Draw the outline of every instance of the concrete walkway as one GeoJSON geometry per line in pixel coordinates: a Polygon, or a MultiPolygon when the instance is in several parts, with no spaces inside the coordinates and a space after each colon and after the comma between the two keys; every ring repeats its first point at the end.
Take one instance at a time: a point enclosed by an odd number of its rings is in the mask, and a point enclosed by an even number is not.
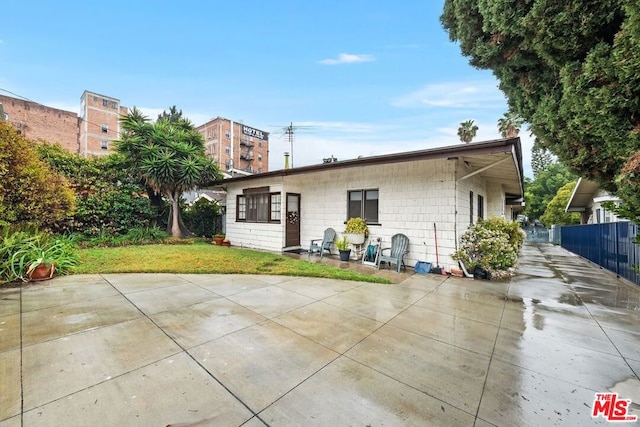
{"type": "Polygon", "coordinates": [[[509,282],[499,283],[430,275],[411,275],[400,284],[386,285],[304,278],[238,275],[115,274],[71,276],[18,287],[0,287],[0,427],[27,426],[260,426],[433,425],[490,426],[592,425],[608,423],[601,417],[592,420],[591,410],[596,392],[618,391],[621,397],[640,403],[640,289],[624,282],[557,247],[525,245],[518,276],[509,282]]]}

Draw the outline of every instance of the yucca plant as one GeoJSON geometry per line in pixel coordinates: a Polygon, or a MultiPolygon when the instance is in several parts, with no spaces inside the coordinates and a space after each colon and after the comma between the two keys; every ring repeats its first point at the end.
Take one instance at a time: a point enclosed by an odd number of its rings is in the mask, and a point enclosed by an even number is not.
{"type": "Polygon", "coordinates": [[[9,259],[9,281],[17,280],[28,281],[31,279],[33,273],[39,266],[44,265],[50,268],[51,273],[64,274],[68,273],[78,262],[78,255],[75,244],[69,239],[61,237],[51,237],[45,234],[38,234],[21,243],[11,255],[9,259]]]}

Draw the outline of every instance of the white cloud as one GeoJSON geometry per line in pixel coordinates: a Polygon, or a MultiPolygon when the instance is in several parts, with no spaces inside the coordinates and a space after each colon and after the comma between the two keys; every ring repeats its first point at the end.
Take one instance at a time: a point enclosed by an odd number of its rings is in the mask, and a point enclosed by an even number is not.
{"type": "MultiPolygon", "coordinates": [[[[456,132],[460,123],[452,121],[439,127],[417,129],[411,126],[401,126],[396,123],[384,123],[314,122],[300,122],[301,125],[317,126],[312,133],[301,132],[297,134],[293,143],[293,165],[297,167],[322,163],[322,159],[333,156],[340,160],[344,160],[380,155],[456,145],[461,144],[456,132]],[[360,128],[362,132],[353,132],[353,128],[360,128]]],[[[291,145],[286,137],[279,137],[273,132],[269,142],[269,170],[283,169],[284,164],[284,152],[291,152],[291,145]]],[[[501,138],[495,121],[491,118],[476,121],[479,129],[474,141],[487,141],[501,138]]],[[[524,174],[528,177],[532,175],[530,163],[533,138],[526,129],[522,129],[520,135],[522,147],[524,174]]]]}
{"type": "Polygon", "coordinates": [[[320,60],[319,63],[325,65],[333,65],[355,63],[368,62],[375,61],[375,57],[373,55],[365,54],[358,54],[340,53],[337,58],[331,58],[320,60]]]}
{"type": "Polygon", "coordinates": [[[376,124],[357,122],[335,121],[303,121],[293,123],[294,128],[297,126],[314,130],[316,129],[330,131],[340,131],[350,133],[358,133],[373,132],[379,130],[382,126],[376,124]]]}
{"type": "Polygon", "coordinates": [[[496,81],[468,81],[464,82],[453,82],[432,84],[428,84],[413,92],[401,96],[391,101],[391,105],[396,107],[407,108],[429,108],[433,107],[448,108],[491,108],[496,106],[505,104],[505,98],[502,92],[498,89],[496,81]]]}

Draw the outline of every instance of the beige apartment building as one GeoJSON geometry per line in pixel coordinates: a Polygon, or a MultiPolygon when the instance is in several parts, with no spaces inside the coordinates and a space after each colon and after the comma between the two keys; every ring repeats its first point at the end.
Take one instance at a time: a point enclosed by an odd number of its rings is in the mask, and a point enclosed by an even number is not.
{"type": "Polygon", "coordinates": [[[217,117],[195,129],[201,133],[205,140],[205,146],[207,155],[216,159],[219,167],[223,172],[243,172],[255,174],[268,172],[269,133],[226,118],[217,117]]]}
{"type": "Polygon", "coordinates": [[[79,126],[78,139],[78,152],[83,156],[94,156],[107,154],[115,149],[113,141],[118,139],[120,135],[120,124],[119,119],[121,115],[127,115],[128,108],[120,105],[119,99],[87,91],[84,91],[80,99],[80,114],[78,122],[79,126]]]}
{"type": "MultiPolygon", "coordinates": [[[[128,113],[128,107],[122,106],[119,99],[89,91],[84,91],[80,99],[80,114],[45,106],[31,101],[0,95],[0,105],[5,117],[23,136],[35,141],[43,140],[52,143],[60,143],[66,150],[86,156],[96,156],[108,154],[115,149],[114,142],[119,138],[121,129],[119,117],[128,113]]],[[[196,128],[204,136],[207,155],[216,159],[218,165],[223,172],[258,173],[268,172],[269,133],[222,117],[217,117],[196,128]]]]}

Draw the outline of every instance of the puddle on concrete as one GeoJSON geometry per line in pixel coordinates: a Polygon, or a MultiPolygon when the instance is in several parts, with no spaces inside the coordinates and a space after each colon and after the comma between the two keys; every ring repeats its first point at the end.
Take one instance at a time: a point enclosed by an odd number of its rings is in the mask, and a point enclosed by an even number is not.
{"type": "Polygon", "coordinates": [[[629,399],[632,401],[627,415],[636,415],[640,417],[640,380],[634,376],[623,381],[618,382],[611,387],[609,387],[609,391],[617,393],[620,399],[629,399]]]}
{"type": "Polygon", "coordinates": [[[556,300],[560,303],[566,304],[574,306],[580,306],[584,305],[582,300],[577,294],[573,293],[565,293],[560,295],[560,297],[556,300]]]}

